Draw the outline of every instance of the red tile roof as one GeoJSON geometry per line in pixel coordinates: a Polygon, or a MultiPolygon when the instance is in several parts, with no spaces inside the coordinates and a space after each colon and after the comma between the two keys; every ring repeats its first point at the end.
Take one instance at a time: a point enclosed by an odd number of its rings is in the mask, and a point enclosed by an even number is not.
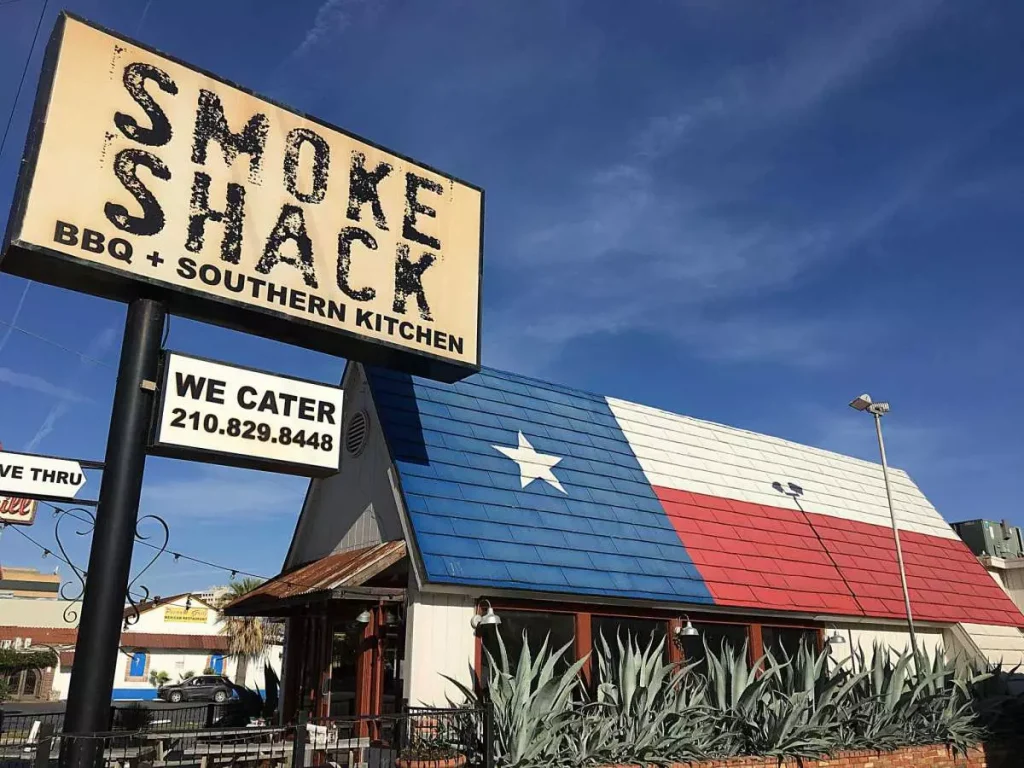
{"type": "MultiPolygon", "coordinates": [[[[228,637],[221,635],[187,635],[160,633],[124,632],[121,636],[121,648],[228,651],[228,637]]],[[[65,627],[52,628],[48,627],[0,626],[0,640],[29,637],[35,645],[74,645],[77,639],[77,629],[65,627]]]]}
{"type": "MultiPolygon", "coordinates": [[[[679,536],[707,584],[717,604],[739,607],[900,619],[905,611],[892,531],[885,527],[823,514],[811,513],[669,489],[657,489],[658,495],[679,536]]],[[[1023,626],[1024,615],[960,540],[902,530],[901,539],[914,618],[944,623],[964,621],[1000,625],[1023,626]]]]}

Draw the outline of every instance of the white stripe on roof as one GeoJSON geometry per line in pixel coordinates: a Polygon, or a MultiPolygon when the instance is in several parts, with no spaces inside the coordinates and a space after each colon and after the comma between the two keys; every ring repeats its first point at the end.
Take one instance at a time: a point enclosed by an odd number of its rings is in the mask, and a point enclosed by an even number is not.
{"type": "MultiPolygon", "coordinates": [[[[867,461],[769,436],[684,416],[614,398],[606,399],[651,485],[773,506],[795,508],[792,498],[772,488],[773,482],[794,483],[804,490],[799,502],[803,510],[875,525],[891,526],[881,465],[867,461]]],[[[956,534],[904,471],[890,468],[894,502],[900,529],[946,538],[957,538],[956,534]]]]}

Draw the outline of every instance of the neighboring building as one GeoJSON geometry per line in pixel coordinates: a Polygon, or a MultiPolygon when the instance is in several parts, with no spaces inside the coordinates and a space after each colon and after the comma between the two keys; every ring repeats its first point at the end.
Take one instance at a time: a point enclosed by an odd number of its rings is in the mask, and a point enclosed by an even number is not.
{"type": "Polygon", "coordinates": [[[61,578],[57,573],[44,573],[32,568],[17,568],[0,566],[0,598],[43,598],[56,599],[59,593],[61,578]]]}
{"type": "Polygon", "coordinates": [[[1019,608],[1024,609],[1024,532],[1020,527],[1011,525],[1006,521],[973,520],[954,523],[953,527],[995,580],[1007,593],[1019,608]]]}
{"type": "Polygon", "coordinates": [[[1024,610],[1024,557],[1019,557],[1008,559],[986,556],[981,556],[980,560],[999,585],[1003,587],[1018,607],[1024,610]]]}
{"type": "Polygon", "coordinates": [[[214,586],[202,591],[192,592],[194,596],[214,606],[219,606],[230,593],[229,587],[222,585],[214,586]]]}
{"type": "MultiPolygon", "coordinates": [[[[517,648],[525,629],[536,644],[546,635],[580,659],[591,651],[594,638],[621,630],[662,637],[690,619],[702,635],[669,645],[669,658],[699,660],[705,644],[747,643],[751,656],[841,634],[848,642],[827,644],[836,659],[877,642],[903,649],[909,641],[881,468],[876,464],[758,434],[488,369],[451,386],[351,363],[342,380],[346,392],[341,473],[311,482],[281,575],[224,609],[228,614],[286,617],[283,717],[290,720],[301,708],[323,714],[374,714],[409,705],[443,705],[459,691],[445,676],[469,684],[471,670],[483,667],[483,645],[494,643],[493,628],[474,633],[470,621],[491,606],[499,615],[505,644],[517,648]]],[[[905,473],[893,469],[893,496],[900,523],[912,604],[923,649],[970,653],[977,660],[1024,660],[1024,617],[905,473]]]]}
{"type": "MultiPolygon", "coordinates": [[[[237,662],[229,657],[227,639],[220,631],[218,610],[196,596],[183,594],[167,598],[158,598],[140,605],[138,622],[126,626],[121,636],[121,651],[113,682],[113,697],[118,700],[155,698],[156,688],[149,683],[150,672],[165,671],[173,682],[188,672],[200,674],[209,667],[249,687],[262,688],[264,684],[262,664],[249,664],[245,682],[236,680],[237,662]]],[[[19,699],[24,700],[56,700],[66,698],[75,658],[74,648],[77,637],[77,614],[82,605],[60,600],[34,600],[0,599],[0,641],[30,641],[31,645],[52,647],[59,652],[60,664],[58,670],[40,670],[31,680],[32,685],[19,684],[19,699]]],[[[266,660],[279,674],[281,659],[281,645],[271,645],[266,660]]],[[[126,610],[126,618],[133,612],[126,610]]]]}

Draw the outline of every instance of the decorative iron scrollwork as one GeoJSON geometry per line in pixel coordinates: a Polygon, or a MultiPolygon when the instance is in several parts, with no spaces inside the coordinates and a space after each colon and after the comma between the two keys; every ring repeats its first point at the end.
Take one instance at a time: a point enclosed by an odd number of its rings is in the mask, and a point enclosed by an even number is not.
{"type": "Polygon", "coordinates": [[[79,620],[79,612],[77,608],[84,594],[87,571],[78,567],[67,552],[61,537],[63,522],[69,519],[87,527],[83,529],[77,529],[73,531],[74,535],[81,536],[89,536],[95,528],[95,518],[92,512],[84,508],[79,507],[65,510],[57,507],[54,533],[56,542],[65,562],[70,566],[78,582],[77,585],[70,581],[62,583],[59,592],[61,599],[70,601],[63,611],[63,618],[66,623],[73,624],[79,620]],[[73,513],[82,513],[89,519],[84,519],[73,513]],[[70,589],[76,590],[72,597],[70,589]]]}
{"type": "Polygon", "coordinates": [[[131,626],[137,623],[140,617],[138,604],[149,599],[150,593],[148,588],[141,584],[136,588],[140,591],[137,596],[132,593],[137,581],[152,567],[160,556],[166,552],[169,540],[169,529],[166,523],[161,517],[149,514],[144,516],[137,521],[135,532],[135,541],[146,542],[162,533],[162,542],[158,545],[148,544],[157,550],[152,557],[133,579],[129,582],[126,593],[126,597],[132,611],[124,620],[125,627],[131,626]],[[141,528],[148,519],[154,521],[159,527],[157,531],[149,535],[142,534],[141,528]]]}
{"type": "MultiPolygon", "coordinates": [[[[77,582],[70,581],[62,583],[59,593],[61,598],[69,602],[63,613],[64,622],[75,624],[80,616],[79,606],[84,595],[87,571],[76,565],[66,550],[62,536],[68,535],[61,525],[68,519],[76,521],[80,525],[72,531],[75,536],[88,536],[95,530],[95,515],[88,509],[78,507],[66,509],[55,508],[56,519],[54,533],[57,545],[65,562],[71,567],[77,582]]],[[[125,597],[130,609],[124,620],[125,628],[138,622],[140,616],[139,605],[150,598],[150,589],[137,582],[167,550],[169,539],[169,528],[161,517],[154,515],[145,515],[137,521],[134,536],[135,541],[143,542],[156,551],[144,567],[131,579],[127,587],[125,597]],[[142,527],[148,521],[153,521],[157,526],[157,530],[147,534],[142,533],[142,527]]]]}

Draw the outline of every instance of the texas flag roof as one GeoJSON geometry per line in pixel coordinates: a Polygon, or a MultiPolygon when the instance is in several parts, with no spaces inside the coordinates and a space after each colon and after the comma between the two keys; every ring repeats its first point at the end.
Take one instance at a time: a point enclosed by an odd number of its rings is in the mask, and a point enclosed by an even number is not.
{"type": "MultiPolygon", "coordinates": [[[[881,465],[772,437],[489,369],[452,385],[378,369],[366,369],[376,408],[398,474],[416,547],[428,582],[577,595],[587,595],[823,615],[898,618],[905,613],[881,465]]],[[[920,620],[1024,626],[1024,617],[904,471],[896,469],[891,476],[914,616],[920,620]]]]}

